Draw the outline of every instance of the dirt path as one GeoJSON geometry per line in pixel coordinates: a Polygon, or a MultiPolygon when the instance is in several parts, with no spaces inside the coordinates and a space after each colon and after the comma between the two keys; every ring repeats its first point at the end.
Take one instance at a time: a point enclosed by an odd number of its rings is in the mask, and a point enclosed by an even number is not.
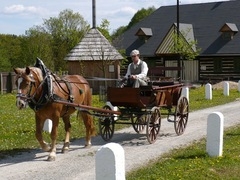
{"type": "MultiPolygon", "coordinates": [[[[150,145],[147,140],[144,134],[136,134],[132,128],[125,129],[117,132],[113,135],[112,142],[120,143],[123,147],[125,152],[126,172],[130,171],[135,168],[137,168],[151,160],[156,158],[169,151],[172,149],[188,144],[205,136],[206,136],[206,128],[208,115],[213,112],[221,112],[224,116],[224,124],[225,128],[232,126],[239,123],[239,116],[240,102],[236,101],[228,104],[198,111],[193,112],[189,114],[189,120],[188,125],[184,134],[180,136],[176,136],[174,129],[173,124],[168,122],[164,119],[162,121],[162,125],[160,135],[155,143],[150,145]]],[[[71,143],[71,151],[66,154],[61,154],[60,151],[61,146],[59,145],[56,162],[47,162],[46,160],[48,153],[45,153],[40,150],[33,150],[32,152],[26,153],[5,159],[0,161],[0,175],[1,179],[10,180],[33,180],[47,179],[70,180],[76,179],[95,180],[95,153],[101,146],[105,144],[101,137],[95,137],[92,142],[93,146],[89,149],[83,149],[84,141],[83,139],[78,140],[71,143]]]]}

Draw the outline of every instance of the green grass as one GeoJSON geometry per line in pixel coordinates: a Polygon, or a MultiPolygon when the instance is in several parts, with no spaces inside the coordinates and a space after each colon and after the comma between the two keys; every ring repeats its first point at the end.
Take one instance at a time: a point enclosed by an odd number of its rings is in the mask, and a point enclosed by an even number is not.
{"type": "MultiPolygon", "coordinates": [[[[141,168],[131,172],[127,174],[127,180],[146,180],[144,179],[153,180],[178,180],[182,179],[187,180],[200,180],[204,179],[219,180],[228,179],[235,180],[239,179],[240,175],[240,125],[228,129],[224,134],[224,144],[223,148],[224,152],[222,157],[209,157],[206,151],[206,139],[202,139],[193,143],[189,146],[172,150],[172,151],[145,165],[141,168]]],[[[223,90],[213,90],[213,100],[206,100],[204,96],[205,89],[202,87],[197,89],[191,89],[189,98],[190,102],[190,107],[191,111],[199,109],[206,108],[227,103],[239,99],[240,93],[236,90],[230,90],[230,96],[223,96],[223,90]]]]}
{"type": "Polygon", "coordinates": [[[143,180],[147,179],[152,180],[178,180],[182,179],[187,180],[200,180],[207,179],[216,180],[239,179],[240,175],[240,135],[240,126],[238,126],[227,130],[224,134],[224,151],[222,157],[209,157],[206,152],[206,140],[204,139],[194,143],[187,147],[178,149],[175,149],[168,153],[162,156],[158,159],[152,162],[137,170],[127,174],[127,180],[143,180]]]}
{"type": "MultiPolygon", "coordinates": [[[[222,157],[215,158],[209,157],[206,153],[206,140],[203,139],[194,143],[189,146],[174,150],[162,156],[141,168],[127,174],[127,180],[143,180],[147,179],[152,180],[157,180],[168,179],[175,180],[185,179],[189,180],[196,179],[211,179],[215,180],[226,179],[239,179],[240,175],[240,126],[237,126],[226,131],[224,135],[224,151],[222,157]]],[[[0,158],[4,158],[7,155],[13,155],[18,154],[24,151],[29,151],[40,147],[35,137],[35,127],[34,112],[29,108],[22,110],[18,110],[15,105],[15,94],[5,94],[0,96],[0,130],[1,134],[0,139],[0,158]]],[[[223,90],[213,90],[213,100],[205,100],[205,87],[201,87],[196,89],[190,89],[189,97],[190,103],[190,111],[206,108],[231,102],[240,98],[240,93],[236,90],[231,90],[229,96],[223,96],[223,90]]],[[[83,123],[79,123],[76,119],[76,113],[71,117],[72,127],[71,139],[75,139],[80,138],[85,136],[85,131],[83,123]]],[[[63,123],[61,122],[59,127],[58,142],[62,142],[64,138],[64,134],[63,123]]],[[[93,96],[93,107],[101,107],[105,104],[99,101],[98,96],[93,96]]],[[[44,132],[44,138],[49,142],[49,134],[44,132]]],[[[97,118],[94,118],[96,127],[98,130],[97,118]]],[[[117,128],[121,128],[121,126],[117,124],[117,128]]]]}
{"type": "MultiPolygon", "coordinates": [[[[1,113],[0,120],[0,133],[1,131],[0,140],[0,158],[6,155],[12,155],[23,151],[27,151],[31,149],[39,148],[39,144],[35,137],[35,123],[34,112],[29,108],[21,110],[18,110],[15,104],[16,99],[15,94],[5,94],[0,96],[0,115],[1,113]]],[[[74,113],[71,118],[72,129],[71,134],[71,140],[75,139],[80,138],[85,136],[85,128],[83,122],[77,120],[77,113],[74,113]]],[[[62,142],[65,136],[65,132],[63,126],[63,122],[59,123],[58,142],[62,142]]],[[[99,101],[99,96],[93,96],[93,104],[97,107],[102,107],[104,103],[99,101]]],[[[44,132],[43,135],[45,140],[48,142],[51,140],[48,133],[44,132]]],[[[97,130],[97,121],[95,117],[94,120],[97,130]]]]}

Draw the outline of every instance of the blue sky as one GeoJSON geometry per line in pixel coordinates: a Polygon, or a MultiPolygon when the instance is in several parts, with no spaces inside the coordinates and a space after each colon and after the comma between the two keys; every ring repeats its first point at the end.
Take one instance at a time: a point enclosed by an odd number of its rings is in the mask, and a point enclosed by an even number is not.
{"type": "MultiPolygon", "coordinates": [[[[74,13],[79,12],[89,24],[92,25],[92,0],[2,0],[0,10],[0,34],[7,34],[24,35],[26,30],[36,25],[40,25],[43,23],[43,19],[48,19],[51,17],[57,17],[61,11],[67,9],[71,9],[74,13]]],[[[163,6],[171,5],[175,5],[177,2],[177,0],[96,0],[96,23],[97,25],[101,24],[102,19],[107,19],[110,23],[110,32],[114,31],[114,30],[123,25],[127,25],[135,13],[142,8],[147,8],[153,6],[156,8],[163,6]]],[[[224,1],[222,0],[179,0],[180,4],[184,4],[203,3],[209,2],[224,1]]]]}

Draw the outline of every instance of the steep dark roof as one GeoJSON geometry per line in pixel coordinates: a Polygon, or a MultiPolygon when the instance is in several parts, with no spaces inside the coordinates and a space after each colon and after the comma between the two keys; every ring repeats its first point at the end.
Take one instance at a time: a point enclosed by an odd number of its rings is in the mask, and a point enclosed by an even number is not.
{"type": "MultiPolygon", "coordinates": [[[[222,37],[222,32],[218,32],[224,24],[229,23],[235,24],[238,29],[240,26],[240,12],[239,14],[240,0],[234,1],[227,1],[208,3],[194,4],[180,5],[179,10],[179,23],[192,24],[195,38],[198,44],[197,45],[201,50],[201,55],[232,54],[240,54],[240,50],[239,46],[240,40],[240,33],[236,33],[232,40],[227,40],[222,37]]],[[[163,6],[158,9],[149,16],[144,19],[135,25],[127,31],[120,37],[116,46],[120,49],[126,49],[126,53],[128,56],[132,49],[139,49],[141,56],[153,57],[155,56],[155,52],[173,24],[177,22],[177,9],[175,5],[173,6],[163,6]],[[152,29],[152,36],[146,42],[135,36],[136,33],[141,27],[150,28],[152,29]]]]}

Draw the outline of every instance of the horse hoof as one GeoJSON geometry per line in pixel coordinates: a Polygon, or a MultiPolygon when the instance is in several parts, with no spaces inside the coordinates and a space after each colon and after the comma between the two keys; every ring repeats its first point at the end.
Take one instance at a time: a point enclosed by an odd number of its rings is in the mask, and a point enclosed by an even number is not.
{"type": "Polygon", "coordinates": [[[62,151],[63,155],[64,153],[68,153],[69,151],[69,149],[67,148],[66,148],[62,149],[62,151]]]}
{"type": "Polygon", "coordinates": [[[48,156],[47,161],[55,161],[56,158],[51,156],[48,156]]]}
{"type": "Polygon", "coordinates": [[[91,144],[87,145],[86,144],[84,148],[91,148],[91,144]]]}

